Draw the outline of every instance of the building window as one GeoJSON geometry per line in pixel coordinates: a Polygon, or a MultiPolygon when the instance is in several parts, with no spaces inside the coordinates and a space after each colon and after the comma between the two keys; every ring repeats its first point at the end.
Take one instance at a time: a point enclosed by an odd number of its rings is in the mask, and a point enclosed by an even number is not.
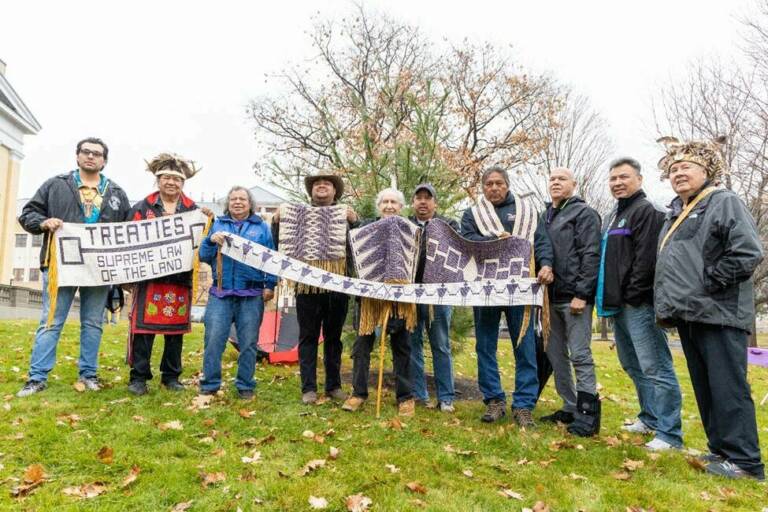
{"type": "Polygon", "coordinates": [[[43,239],[43,235],[41,234],[37,234],[32,236],[32,247],[41,247],[42,245],[43,239]]]}
{"type": "Polygon", "coordinates": [[[30,268],[29,271],[29,279],[27,279],[31,282],[38,282],[40,279],[40,270],[37,268],[30,268]]]}
{"type": "MultiPolygon", "coordinates": [[[[19,248],[22,247],[26,247],[27,243],[27,234],[16,234],[15,237],[15,247],[19,248]]],[[[23,273],[23,268],[22,271],[23,273]]]]}
{"type": "Polygon", "coordinates": [[[23,281],[24,279],[24,269],[22,268],[14,268],[13,271],[13,277],[14,281],[23,281]]]}

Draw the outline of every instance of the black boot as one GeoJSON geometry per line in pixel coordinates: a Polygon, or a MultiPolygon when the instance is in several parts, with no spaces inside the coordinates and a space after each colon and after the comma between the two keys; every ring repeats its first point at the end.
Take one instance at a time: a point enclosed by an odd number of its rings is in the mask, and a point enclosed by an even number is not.
{"type": "Polygon", "coordinates": [[[597,435],[600,429],[601,413],[601,403],[597,394],[594,395],[589,393],[579,391],[577,395],[577,410],[574,422],[569,425],[567,429],[571,434],[583,437],[589,437],[597,435]]]}

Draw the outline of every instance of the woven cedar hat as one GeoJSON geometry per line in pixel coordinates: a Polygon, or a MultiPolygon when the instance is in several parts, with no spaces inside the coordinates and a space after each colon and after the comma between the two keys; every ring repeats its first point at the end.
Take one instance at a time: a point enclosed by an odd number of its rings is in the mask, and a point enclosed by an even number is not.
{"type": "Polygon", "coordinates": [[[662,179],[668,178],[671,166],[676,163],[684,161],[696,163],[705,168],[708,180],[716,182],[727,171],[722,151],[722,147],[727,139],[723,137],[719,137],[714,140],[694,140],[681,142],[676,138],[667,136],[656,140],[665,146],[666,154],[658,161],[658,166],[662,173],[662,179]]]}

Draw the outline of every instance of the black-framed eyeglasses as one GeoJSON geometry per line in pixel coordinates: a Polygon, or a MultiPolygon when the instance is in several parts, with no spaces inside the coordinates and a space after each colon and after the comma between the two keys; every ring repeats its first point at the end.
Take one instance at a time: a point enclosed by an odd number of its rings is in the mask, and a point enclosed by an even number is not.
{"type": "Polygon", "coordinates": [[[95,151],[87,149],[82,149],[81,148],[80,153],[86,156],[92,156],[95,158],[100,158],[104,156],[104,153],[100,151],[95,151]]]}

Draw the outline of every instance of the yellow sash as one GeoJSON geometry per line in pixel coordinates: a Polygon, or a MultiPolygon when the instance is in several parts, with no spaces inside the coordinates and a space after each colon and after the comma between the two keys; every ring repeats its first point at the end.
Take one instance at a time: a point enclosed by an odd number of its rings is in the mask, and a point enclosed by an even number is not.
{"type": "Polygon", "coordinates": [[[697,204],[703,199],[711,193],[716,190],[716,187],[711,186],[703,190],[694,200],[690,202],[678,217],[676,221],[672,225],[664,237],[659,247],[659,253],[662,251],[664,246],[668,240],[697,204]]]}

